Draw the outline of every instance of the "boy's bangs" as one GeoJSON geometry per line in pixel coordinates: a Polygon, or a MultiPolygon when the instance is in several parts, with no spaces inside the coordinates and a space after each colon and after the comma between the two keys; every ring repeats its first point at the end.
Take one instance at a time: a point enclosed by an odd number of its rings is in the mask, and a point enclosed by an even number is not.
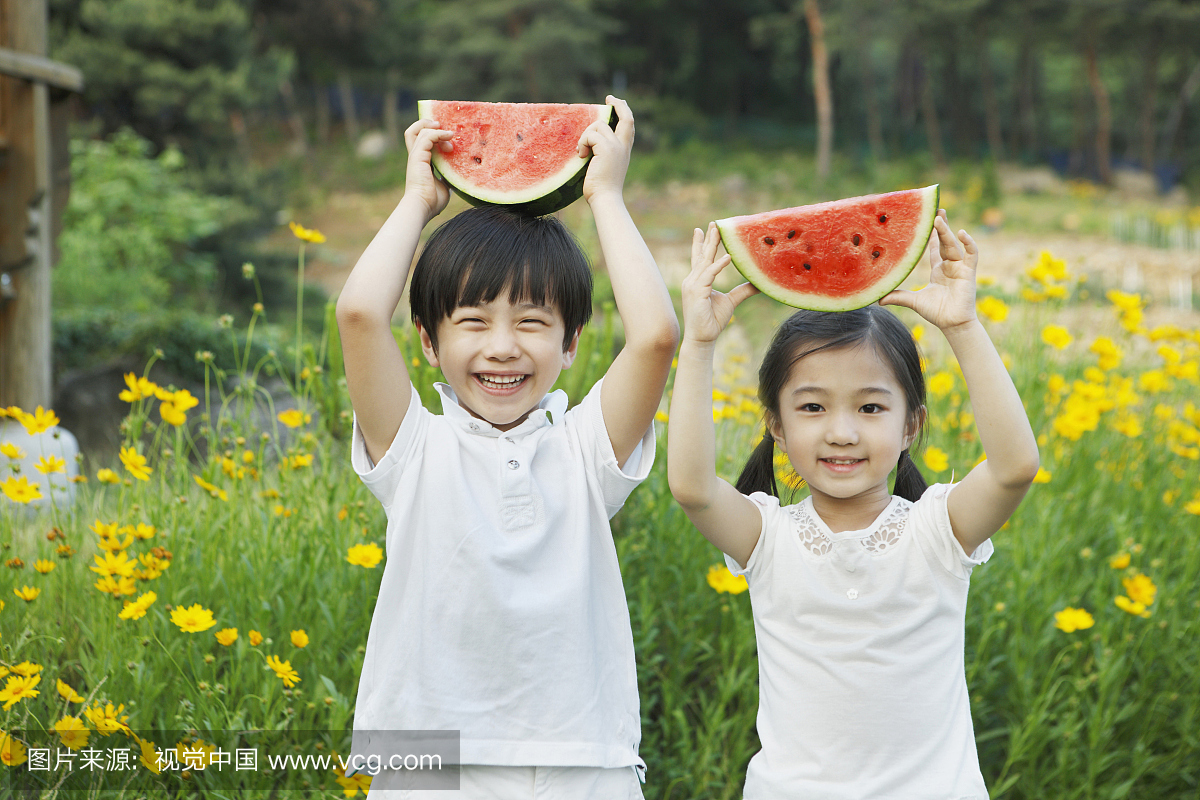
{"type": "Polygon", "coordinates": [[[447,315],[457,307],[472,307],[492,302],[505,293],[511,304],[526,303],[549,307],[556,307],[557,286],[553,284],[553,275],[549,270],[533,268],[526,260],[513,266],[494,264],[483,266],[473,265],[466,270],[462,278],[458,296],[447,315]]]}

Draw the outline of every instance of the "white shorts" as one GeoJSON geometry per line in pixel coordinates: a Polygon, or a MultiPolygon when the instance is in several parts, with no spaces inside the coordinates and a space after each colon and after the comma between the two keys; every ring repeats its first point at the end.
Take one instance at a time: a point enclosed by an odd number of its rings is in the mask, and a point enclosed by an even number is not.
{"type": "Polygon", "coordinates": [[[637,768],[545,767],[462,765],[459,791],[439,790],[407,790],[394,788],[402,771],[383,770],[373,778],[369,793],[369,800],[644,800],[637,768]]]}

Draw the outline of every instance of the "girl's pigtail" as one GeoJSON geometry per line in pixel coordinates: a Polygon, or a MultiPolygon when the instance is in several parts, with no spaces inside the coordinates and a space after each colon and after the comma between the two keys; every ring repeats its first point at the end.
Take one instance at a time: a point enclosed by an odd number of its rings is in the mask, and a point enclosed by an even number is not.
{"type": "Polygon", "coordinates": [[[923,494],[927,487],[924,478],[910,456],[907,447],[902,453],[898,462],[893,494],[897,495],[911,502],[916,502],[923,494]]]}
{"type": "Polygon", "coordinates": [[[778,493],[775,480],[773,460],[774,456],[774,439],[767,428],[762,439],[755,449],[746,463],[738,479],[735,487],[740,493],[747,495],[757,492],[763,492],[778,497],[778,493]]]}

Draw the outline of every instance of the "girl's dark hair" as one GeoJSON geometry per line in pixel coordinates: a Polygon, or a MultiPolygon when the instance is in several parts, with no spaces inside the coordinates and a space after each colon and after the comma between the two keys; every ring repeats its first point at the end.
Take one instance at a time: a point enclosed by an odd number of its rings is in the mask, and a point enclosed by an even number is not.
{"type": "Polygon", "coordinates": [[[438,227],[430,236],[414,268],[410,290],[411,318],[425,328],[436,351],[438,323],[459,307],[494,301],[505,289],[510,302],[528,301],[557,307],[565,323],[564,351],[568,348],[578,329],[589,321],[592,311],[592,276],[588,260],[572,234],[555,217],[523,215],[495,206],[469,208],[438,227]]]}
{"type": "MultiPolygon", "coordinates": [[[[792,368],[800,359],[817,352],[867,344],[891,367],[904,393],[908,424],[918,427],[916,447],[923,438],[926,389],[917,346],[908,330],[891,312],[876,304],[847,312],[797,311],[782,324],[775,335],[760,366],[758,397],[765,410],[766,422],[779,418],[780,395],[791,373],[792,368]]],[[[778,496],[773,466],[774,442],[768,423],[766,433],[751,455],[737,481],[736,488],[744,494],[761,491],[778,496]]],[[[920,497],[927,485],[906,448],[900,456],[893,493],[914,502],[920,497]]]]}

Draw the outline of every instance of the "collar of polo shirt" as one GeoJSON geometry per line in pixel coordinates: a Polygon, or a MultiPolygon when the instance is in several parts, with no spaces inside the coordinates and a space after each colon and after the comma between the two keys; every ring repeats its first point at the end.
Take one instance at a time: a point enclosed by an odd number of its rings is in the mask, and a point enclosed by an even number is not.
{"type": "Polygon", "coordinates": [[[485,420],[476,417],[461,406],[453,389],[445,382],[438,382],[434,385],[442,401],[442,412],[445,417],[471,433],[495,438],[504,433],[511,437],[522,436],[562,418],[568,407],[568,397],[565,391],[559,390],[548,393],[521,424],[505,432],[500,431],[485,420]]]}

